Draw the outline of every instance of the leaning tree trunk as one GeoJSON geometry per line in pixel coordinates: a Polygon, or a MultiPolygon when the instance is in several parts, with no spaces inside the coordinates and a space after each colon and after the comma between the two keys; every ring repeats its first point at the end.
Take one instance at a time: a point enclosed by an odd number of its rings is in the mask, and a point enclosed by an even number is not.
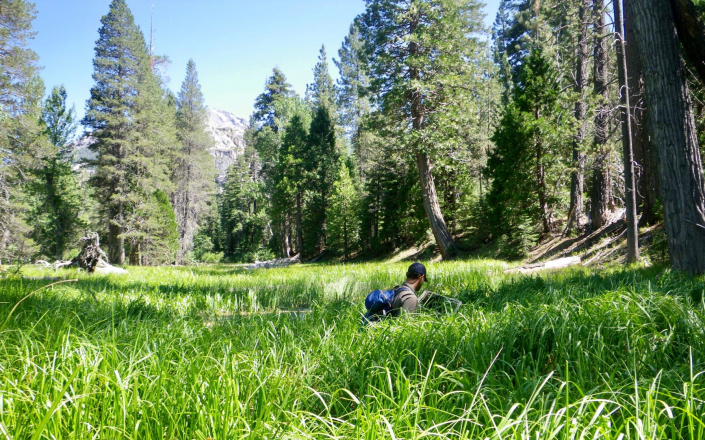
{"type": "MultiPolygon", "coordinates": [[[[417,151],[417,163],[420,176],[420,181],[424,206],[428,220],[443,259],[447,260],[456,256],[458,252],[456,244],[448,229],[442,214],[432,173],[432,164],[429,156],[425,151],[417,151]]],[[[409,98],[412,120],[412,129],[417,132],[422,130],[425,125],[425,116],[423,100],[420,91],[416,88],[412,88],[409,92],[409,98]]],[[[419,70],[414,67],[409,67],[409,74],[412,84],[420,80],[421,76],[419,70]]],[[[412,55],[418,54],[418,45],[413,40],[409,45],[409,50],[412,55]]],[[[411,26],[412,34],[418,24],[415,20],[411,26]]],[[[419,146],[415,146],[418,150],[419,146]]]]}
{"type": "Polygon", "coordinates": [[[632,135],[632,122],[630,116],[630,98],[627,77],[628,73],[625,56],[625,47],[621,0],[613,0],[615,19],[615,28],[618,39],[617,44],[618,72],[622,107],[621,115],[625,189],[625,198],[627,225],[627,263],[636,263],[639,258],[637,205],[634,170],[632,135]]]}
{"type": "Polygon", "coordinates": [[[424,205],[425,211],[435,238],[443,259],[449,259],[457,256],[457,248],[454,240],[449,232],[443,217],[438,200],[435,184],[432,174],[432,165],[428,154],[420,152],[417,156],[417,162],[419,170],[424,205]]]}
{"type": "Polygon", "coordinates": [[[608,165],[609,157],[608,141],[609,135],[609,105],[606,97],[608,82],[608,49],[605,20],[604,0],[595,0],[594,7],[595,42],[594,57],[594,92],[601,97],[596,109],[594,135],[595,150],[596,154],[593,172],[591,215],[593,230],[597,230],[606,224],[611,210],[612,198],[612,187],[608,165]]]}
{"type": "Polygon", "coordinates": [[[680,56],[680,47],[675,28],[674,16],[668,0],[626,0],[633,13],[628,15],[633,22],[638,50],[644,71],[649,128],[658,152],[660,167],[660,182],[671,262],[674,268],[694,274],[705,274],[705,184],[694,119],[685,72],[680,56]]]}
{"type": "Polygon", "coordinates": [[[576,76],[575,91],[579,98],[575,105],[575,117],[579,128],[573,142],[573,164],[574,169],[571,176],[571,196],[568,223],[566,232],[581,229],[581,220],[583,216],[584,170],[585,155],[583,151],[587,128],[587,108],[586,93],[588,85],[589,50],[588,37],[588,13],[591,0],[583,0],[579,10],[580,34],[580,39],[578,43],[578,52],[576,62],[576,76]]]}
{"type": "Polygon", "coordinates": [[[655,225],[658,221],[657,208],[659,188],[658,175],[658,166],[656,158],[656,153],[649,137],[647,128],[646,105],[644,100],[645,92],[644,88],[643,71],[638,55],[633,24],[633,20],[630,20],[631,6],[628,2],[624,4],[623,18],[626,37],[626,49],[625,54],[627,66],[627,73],[631,107],[632,127],[632,138],[635,166],[635,177],[637,185],[638,211],[641,217],[640,225],[655,225]]]}

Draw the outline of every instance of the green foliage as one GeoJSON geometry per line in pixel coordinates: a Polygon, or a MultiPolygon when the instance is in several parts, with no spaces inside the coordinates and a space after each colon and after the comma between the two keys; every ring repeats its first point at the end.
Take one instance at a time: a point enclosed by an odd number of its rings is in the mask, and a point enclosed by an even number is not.
{"type": "MultiPolygon", "coordinates": [[[[455,316],[441,316],[425,313],[359,330],[364,294],[374,289],[391,287],[401,282],[408,263],[305,266],[247,272],[230,266],[172,268],[132,268],[126,277],[90,277],[70,270],[58,274],[80,280],[36,292],[9,314],[16,303],[47,282],[16,278],[0,280],[0,325],[7,336],[0,345],[3,373],[0,392],[4,397],[0,424],[10,438],[124,437],[151,439],[248,438],[445,438],[452,439],[599,438],[608,440],[702,438],[705,434],[702,406],[705,396],[701,378],[705,369],[705,319],[695,293],[705,288],[701,280],[658,269],[613,269],[597,272],[581,269],[533,277],[503,275],[504,263],[483,261],[428,264],[432,290],[461,299],[465,304],[455,316]],[[51,413],[41,431],[37,427],[51,413]]],[[[27,276],[56,276],[55,271],[25,270],[27,276]]]]}
{"type": "Polygon", "coordinates": [[[179,257],[180,261],[194,247],[193,240],[210,202],[214,197],[216,172],[213,159],[207,150],[213,146],[213,141],[207,130],[207,121],[208,115],[197,72],[195,62],[190,60],[187,66],[187,72],[176,103],[176,123],[179,148],[171,178],[175,188],[171,196],[179,227],[179,236],[181,248],[179,257]]]}
{"type": "Polygon", "coordinates": [[[144,225],[139,232],[129,232],[124,235],[131,240],[131,263],[142,265],[148,264],[155,265],[171,264],[175,262],[180,249],[178,226],[175,214],[166,192],[157,189],[150,200],[151,203],[144,204],[140,213],[144,217],[141,221],[144,225]]]}
{"type": "Polygon", "coordinates": [[[51,147],[41,159],[41,164],[36,167],[33,178],[27,186],[32,199],[32,205],[28,221],[33,230],[32,237],[40,247],[40,251],[46,258],[60,260],[66,257],[67,252],[78,245],[79,236],[87,225],[82,217],[83,203],[79,180],[73,170],[71,145],[76,131],[75,111],[66,107],[67,95],[65,87],[54,87],[42,110],[41,122],[44,127],[44,133],[51,147]]]}
{"type": "Polygon", "coordinates": [[[35,34],[32,27],[32,23],[36,17],[36,9],[33,3],[23,0],[0,0],[0,50],[1,55],[0,60],[1,73],[0,78],[0,116],[4,119],[9,116],[15,117],[25,113],[28,104],[36,100],[29,98],[32,93],[31,84],[38,74],[38,55],[28,47],[35,34]]]}
{"type": "MultiPolygon", "coordinates": [[[[144,237],[149,226],[145,221],[144,213],[151,210],[151,198],[155,191],[169,191],[169,167],[176,144],[174,108],[170,105],[172,101],[162,88],[159,79],[153,71],[144,38],[124,0],[112,0],[108,14],[101,19],[102,24],[95,50],[93,86],[83,122],[97,140],[91,148],[97,153],[96,173],[90,180],[96,191],[96,196],[102,201],[101,210],[102,223],[107,226],[109,256],[112,262],[123,263],[125,256],[124,238],[129,233],[133,240],[137,237],[144,237]]],[[[131,244],[133,252],[141,247],[137,242],[131,244]]],[[[130,258],[134,261],[140,257],[133,254],[130,258]]]]}
{"type": "Polygon", "coordinates": [[[327,214],[328,220],[329,245],[334,249],[340,249],[345,259],[348,259],[352,252],[356,250],[359,239],[359,215],[360,203],[358,191],[351,178],[349,169],[344,162],[339,165],[338,177],[334,184],[333,192],[327,214]]]}
{"type": "Polygon", "coordinates": [[[268,222],[263,184],[255,179],[254,160],[253,152],[249,147],[228,170],[222,194],[219,195],[218,209],[220,220],[219,227],[221,231],[220,248],[224,253],[226,259],[233,261],[249,261],[250,257],[260,252],[267,246],[269,239],[266,230],[268,222]]]}
{"type": "MultiPolygon", "coordinates": [[[[415,169],[415,164],[407,159],[402,158],[397,154],[391,154],[376,158],[374,165],[367,173],[364,190],[363,207],[361,217],[361,239],[365,250],[375,255],[412,242],[422,236],[425,232],[427,227],[418,189],[418,174],[415,169]]],[[[386,152],[380,147],[380,153],[386,152]]]]}
{"type": "Polygon", "coordinates": [[[370,112],[370,104],[366,89],[369,87],[368,66],[364,56],[364,43],[359,32],[359,26],[356,20],[350,27],[349,34],[345,38],[341,48],[338,53],[340,60],[334,60],[339,72],[338,88],[337,92],[341,123],[345,128],[347,137],[351,140],[355,151],[359,159],[366,159],[365,153],[362,149],[363,135],[362,130],[363,118],[370,112]]]}
{"type": "Polygon", "coordinates": [[[330,205],[330,194],[337,175],[338,153],[336,146],[336,140],[335,125],[327,108],[322,106],[317,109],[311,124],[307,140],[307,150],[303,165],[306,171],[310,177],[306,185],[307,199],[307,207],[303,220],[304,241],[303,250],[305,255],[314,255],[320,253],[327,244],[327,211],[330,205]]]}
{"type": "Polygon", "coordinates": [[[488,214],[487,223],[491,225],[493,238],[502,240],[505,255],[512,258],[522,257],[537,240],[542,229],[542,223],[552,218],[556,203],[555,196],[546,189],[553,187],[548,181],[557,178],[555,169],[565,154],[567,134],[561,128],[567,118],[559,103],[560,90],[555,79],[555,70],[539,50],[534,50],[531,55],[524,63],[519,73],[519,80],[513,91],[513,99],[507,107],[493,138],[496,147],[489,157],[486,174],[492,179],[492,186],[487,196],[488,214]],[[545,211],[540,201],[546,201],[545,211]]]}
{"type": "Polygon", "coordinates": [[[275,121],[277,115],[274,106],[275,102],[280,98],[285,98],[294,97],[295,95],[283,72],[279,69],[274,67],[272,76],[266,81],[264,93],[258,96],[255,103],[255,111],[252,117],[254,124],[259,129],[264,127],[268,127],[275,131],[279,128],[275,121]]]}
{"type": "Polygon", "coordinates": [[[31,201],[28,196],[25,185],[35,169],[40,165],[40,159],[45,156],[50,148],[43,134],[43,128],[39,122],[44,85],[39,76],[38,55],[28,47],[35,34],[32,27],[36,12],[34,4],[21,0],[0,0],[0,259],[3,263],[29,260],[36,250],[33,241],[29,238],[31,231],[25,220],[29,212],[31,201]]]}
{"type": "Polygon", "coordinates": [[[314,67],[314,83],[307,86],[307,95],[310,96],[313,108],[324,107],[332,114],[337,114],[336,95],[336,91],[335,84],[330,74],[325,46],[322,46],[319,53],[318,63],[314,67]]]}

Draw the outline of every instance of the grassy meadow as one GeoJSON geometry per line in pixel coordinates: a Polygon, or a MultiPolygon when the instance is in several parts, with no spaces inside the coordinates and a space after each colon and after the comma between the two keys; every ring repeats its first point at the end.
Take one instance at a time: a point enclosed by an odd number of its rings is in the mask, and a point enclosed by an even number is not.
{"type": "Polygon", "coordinates": [[[312,438],[381,439],[457,438],[462,439],[705,439],[705,322],[702,280],[655,268],[590,270],[578,269],[532,277],[502,274],[506,264],[491,260],[429,264],[430,289],[465,301],[458,314],[447,316],[424,313],[361,329],[362,298],[371,290],[401,283],[407,264],[308,265],[250,272],[227,266],[183,268],[131,268],[129,277],[97,277],[25,268],[25,278],[0,279],[0,439],[297,439],[312,438]],[[39,290],[53,281],[35,279],[46,275],[79,280],[39,290]]]}

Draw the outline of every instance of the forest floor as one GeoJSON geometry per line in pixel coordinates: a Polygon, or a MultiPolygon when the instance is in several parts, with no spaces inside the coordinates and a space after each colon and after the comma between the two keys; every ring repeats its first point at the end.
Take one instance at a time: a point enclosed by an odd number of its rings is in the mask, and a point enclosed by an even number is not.
{"type": "Polygon", "coordinates": [[[278,269],[249,271],[228,265],[193,267],[129,268],[129,276],[92,277],[70,270],[24,269],[23,277],[5,277],[0,283],[0,439],[115,439],[348,438],[352,439],[403,438],[519,439],[538,438],[664,439],[705,437],[705,282],[658,267],[573,268],[528,276],[504,274],[509,263],[487,260],[428,263],[430,289],[465,302],[457,314],[443,315],[427,312],[360,328],[365,293],[400,283],[408,263],[307,264],[278,269]],[[49,287],[45,276],[75,281],[49,287]]]}
{"type": "MultiPolygon", "coordinates": [[[[538,244],[529,250],[528,255],[522,260],[513,262],[512,265],[530,264],[569,257],[580,257],[583,266],[602,268],[614,264],[624,264],[626,260],[626,223],[622,220],[618,220],[597,231],[589,231],[576,236],[569,236],[559,232],[546,237],[538,244]]],[[[642,265],[665,264],[668,260],[665,235],[663,224],[640,228],[639,241],[642,265]]],[[[388,263],[408,262],[421,260],[440,263],[441,257],[434,242],[425,242],[415,246],[398,249],[381,259],[388,263]]],[[[464,253],[460,259],[498,259],[501,251],[495,245],[491,244],[476,251],[464,253]]]]}

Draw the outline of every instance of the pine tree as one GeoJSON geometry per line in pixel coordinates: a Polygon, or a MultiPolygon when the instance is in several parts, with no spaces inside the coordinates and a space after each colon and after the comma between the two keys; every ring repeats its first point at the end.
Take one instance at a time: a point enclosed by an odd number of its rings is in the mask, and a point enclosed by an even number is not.
{"type": "Polygon", "coordinates": [[[367,64],[364,58],[364,43],[359,32],[359,26],[356,20],[350,27],[349,33],[346,37],[338,54],[341,60],[333,60],[339,71],[339,78],[337,86],[338,102],[341,123],[357,157],[362,178],[369,162],[370,135],[365,135],[363,128],[363,121],[370,111],[370,104],[367,92],[369,85],[369,78],[367,72],[367,64]]]}
{"type": "Polygon", "coordinates": [[[92,130],[97,142],[90,148],[98,154],[96,172],[90,181],[96,189],[96,195],[102,200],[101,213],[107,225],[107,240],[109,258],[112,263],[125,264],[125,252],[124,233],[127,214],[127,196],[132,190],[129,180],[131,175],[126,163],[131,147],[134,127],[132,117],[135,111],[141,65],[148,62],[146,49],[143,38],[125,1],[121,0],[112,0],[108,14],[101,19],[102,26],[99,32],[99,39],[96,43],[93,78],[96,83],[92,89],[83,124],[92,130]]]}
{"type": "Polygon", "coordinates": [[[215,170],[213,160],[207,150],[213,145],[213,140],[207,132],[207,112],[204,99],[198,79],[195,63],[191,59],[187,66],[187,73],[177,100],[177,132],[181,147],[176,159],[176,166],[172,176],[175,186],[172,198],[178,224],[181,249],[179,260],[183,260],[186,254],[193,249],[193,237],[197,233],[201,218],[207,207],[207,203],[215,191],[215,170]]]}
{"type": "Polygon", "coordinates": [[[131,259],[130,264],[135,265],[161,265],[174,263],[180,250],[178,226],[173,208],[165,191],[157,189],[151,196],[148,202],[143,203],[135,209],[132,215],[140,218],[140,228],[126,235],[132,239],[131,259]]]}
{"type": "Polygon", "coordinates": [[[83,122],[97,140],[91,148],[97,153],[96,173],[90,180],[96,191],[96,195],[102,202],[101,211],[102,219],[107,226],[109,258],[115,264],[124,264],[126,255],[125,239],[129,238],[131,261],[139,260],[140,240],[144,239],[147,228],[143,213],[152,210],[147,205],[155,203],[152,195],[159,190],[169,191],[169,165],[176,142],[174,127],[174,110],[151,67],[149,55],[142,33],[135,24],[133,16],[124,0],[112,0],[108,15],[102,17],[94,64],[94,85],[83,122]]]}
{"type": "Polygon", "coordinates": [[[270,237],[266,233],[270,218],[266,209],[266,201],[263,183],[256,180],[253,170],[256,166],[255,153],[251,146],[247,146],[245,151],[228,170],[222,194],[218,195],[218,209],[220,220],[221,236],[215,244],[215,250],[222,250],[226,258],[232,261],[252,261],[256,259],[267,259],[268,255],[266,248],[270,237]]]}
{"type": "Polygon", "coordinates": [[[313,70],[314,74],[314,83],[308,86],[308,92],[310,95],[313,108],[325,107],[331,115],[337,115],[336,96],[335,84],[330,74],[325,46],[322,46],[319,53],[318,61],[313,70]]]}
{"type": "Polygon", "coordinates": [[[343,161],[339,166],[338,175],[337,179],[334,184],[333,191],[327,216],[329,224],[328,228],[329,236],[329,246],[334,249],[342,252],[345,259],[349,258],[351,252],[355,250],[359,241],[359,210],[360,204],[358,192],[351,178],[349,169],[343,161]]]}
{"type": "Polygon", "coordinates": [[[593,10],[595,39],[594,52],[594,72],[593,79],[594,91],[598,98],[598,102],[594,119],[594,145],[595,155],[593,168],[591,205],[592,211],[591,216],[593,231],[605,226],[613,207],[612,194],[612,184],[608,161],[611,154],[609,143],[609,120],[610,112],[608,98],[608,92],[609,72],[607,31],[606,29],[604,0],[594,0],[593,10]]]}
{"type": "Polygon", "coordinates": [[[311,123],[307,143],[307,150],[304,155],[303,162],[304,169],[311,176],[306,185],[307,194],[306,213],[303,220],[304,242],[304,253],[309,256],[318,253],[326,246],[327,233],[326,228],[326,214],[330,201],[330,192],[337,175],[336,169],[338,161],[338,155],[336,147],[336,140],[335,125],[327,108],[321,105],[317,110],[311,123]]]}
{"type": "Polygon", "coordinates": [[[288,83],[285,75],[279,68],[275,67],[271,76],[266,82],[265,87],[265,91],[256,98],[255,105],[255,111],[251,118],[259,130],[265,127],[269,127],[276,132],[278,128],[275,121],[276,114],[274,108],[275,102],[280,98],[286,98],[295,96],[291,85],[288,83]]]}
{"type": "Polygon", "coordinates": [[[454,145],[458,141],[452,128],[466,117],[462,109],[464,102],[471,99],[465,82],[473,80],[474,61],[478,58],[479,42],[471,35],[481,30],[480,4],[474,0],[415,0],[410,2],[393,0],[368,0],[366,10],[361,19],[361,32],[364,37],[371,66],[372,87],[378,94],[378,104],[391,135],[403,139],[402,143],[408,154],[416,157],[421,190],[428,221],[443,258],[453,258],[457,252],[455,241],[449,232],[439,204],[432,168],[432,155],[444,146],[454,145]]]}
{"type": "Polygon", "coordinates": [[[515,86],[512,99],[493,138],[496,148],[490,155],[487,172],[492,180],[492,186],[486,200],[490,210],[488,221],[492,226],[494,238],[504,240],[506,245],[505,254],[514,257],[520,257],[539,238],[534,232],[539,227],[544,235],[553,229],[555,199],[548,190],[558,175],[556,171],[568,134],[558,121],[565,119],[566,108],[561,107],[560,89],[555,79],[556,71],[547,61],[540,49],[535,49],[519,70],[519,80],[515,86]]]}
{"type": "Polygon", "coordinates": [[[28,47],[35,34],[31,25],[37,13],[34,4],[22,0],[0,0],[0,7],[0,92],[0,260],[4,262],[18,259],[26,261],[35,250],[33,243],[29,237],[31,230],[25,221],[29,209],[25,187],[35,170],[42,165],[41,159],[51,153],[51,147],[45,137],[40,123],[41,103],[44,92],[44,85],[38,75],[38,55],[28,47]]]}
{"type": "Polygon", "coordinates": [[[53,149],[42,161],[42,166],[35,170],[36,177],[30,186],[35,204],[31,214],[31,223],[33,227],[33,236],[44,256],[61,260],[72,244],[76,244],[80,233],[85,224],[80,218],[82,202],[78,179],[72,169],[72,153],[71,146],[77,127],[74,108],[68,109],[66,105],[67,95],[65,87],[55,87],[45,102],[41,120],[45,128],[45,134],[53,149]]]}
{"type": "Polygon", "coordinates": [[[294,253],[302,253],[304,248],[303,223],[305,190],[312,177],[304,165],[304,161],[314,159],[306,156],[308,147],[307,130],[300,116],[296,114],[291,120],[284,135],[279,154],[273,199],[273,205],[274,218],[279,219],[279,224],[294,228],[295,244],[294,253]],[[295,206],[295,212],[291,211],[295,206]]]}
{"type": "Polygon", "coordinates": [[[658,153],[660,186],[671,262],[674,268],[693,274],[705,274],[705,232],[702,227],[705,222],[705,184],[703,176],[703,168],[685,70],[681,59],[680,48],[672,9],[668,0],[626,0],[625,5],[625,17],[634,29],[635,43],[644,72],[648,125],[652,139],[658,153]]]}

